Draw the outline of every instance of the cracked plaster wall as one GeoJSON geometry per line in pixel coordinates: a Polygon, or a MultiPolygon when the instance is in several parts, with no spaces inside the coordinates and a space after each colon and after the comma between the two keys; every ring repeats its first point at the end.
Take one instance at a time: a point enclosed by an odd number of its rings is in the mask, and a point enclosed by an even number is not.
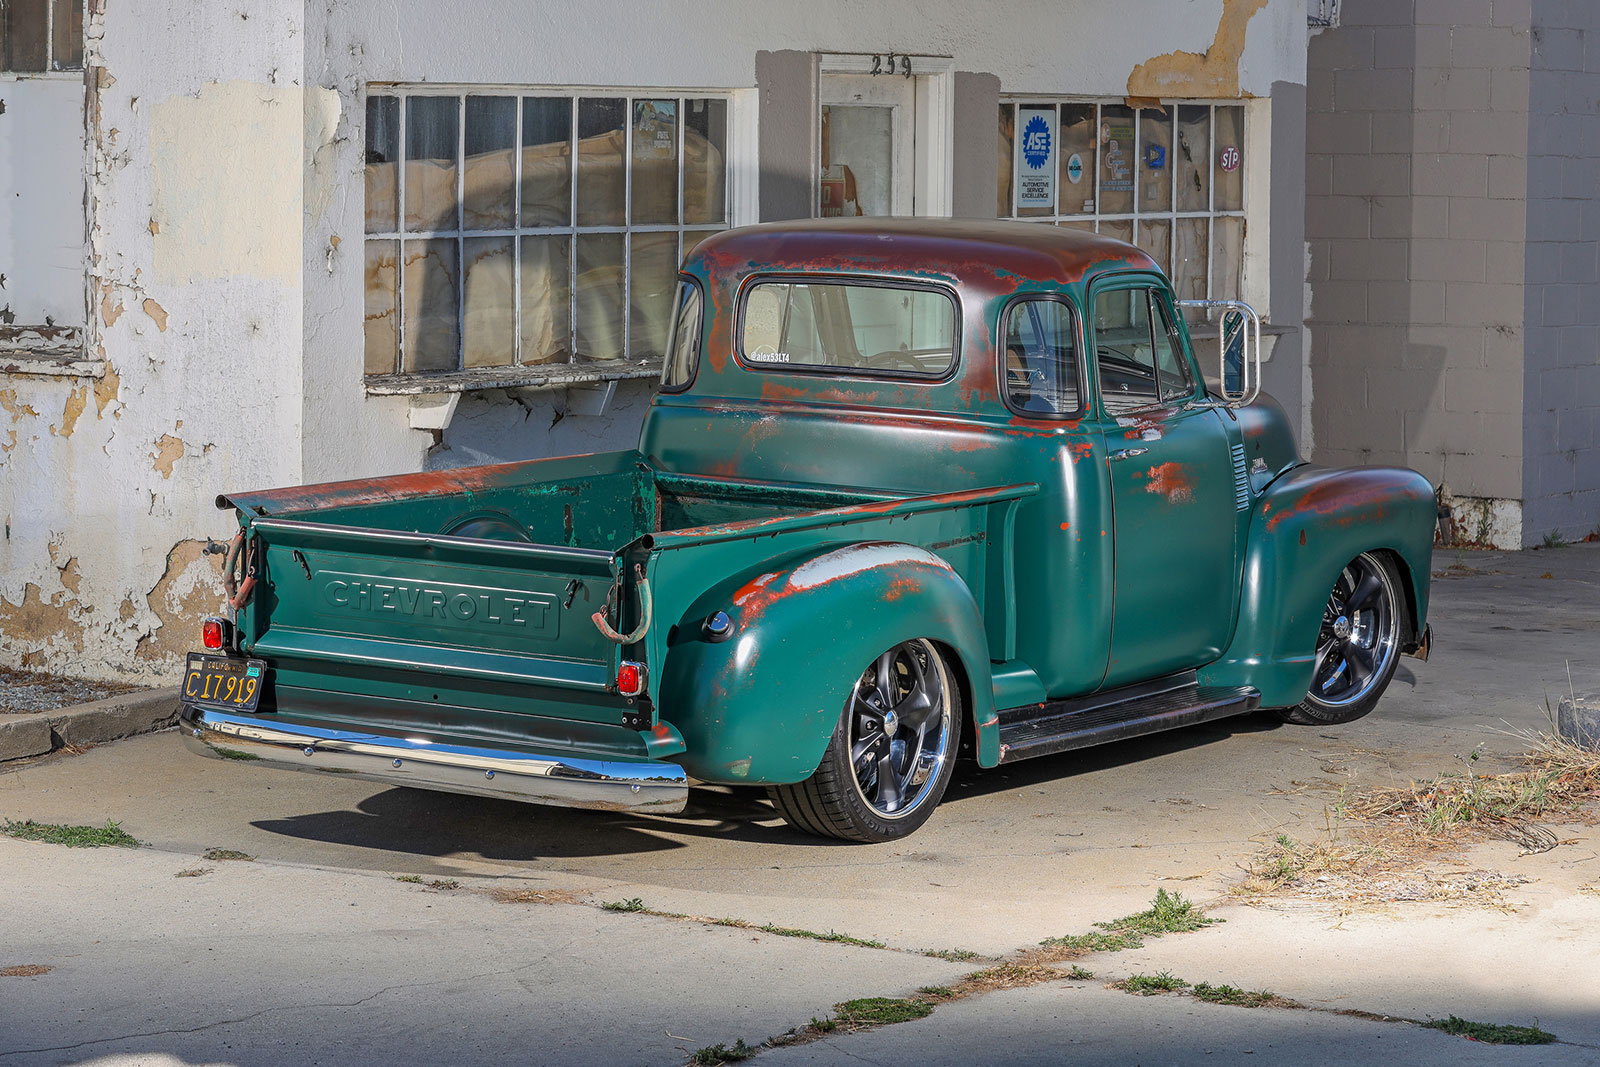
{"type": "Polygon", "coordinates": [[[232,518],[211,506],[216,492],[632,445],[651,393],[648,383],[621,383],[605,416],[568,413],[562,393],[468,396],[442,443],[408,427],[406,398],[366,396],[362,385],[363,105],[369,81],[754,90],[757,51],[882,50],[953,57],[953,68],[994,74],[1003,93],[1131,94],[1135,69],[1158,70],[1172,95],[1268,95],[1276,83],[1305,81],[1304,5],[1293,0],[1113,0],[1063,6],[1043,0],[1010,3],[1004,17],[967,3],[900,0],[865,6],[838,0],[764,10],[759,19],[735,0],[656,6],[601,0],[585,5],[582,19],[554,0],[371,4],[246,0],[200,5],[164,0],[90,0],[88,66],[89,355],[105,359],[103,378],[0,377],[0,638],[0,662],[157,684],[172,679],[197,618],[221,600],[210,542],[230,535],[232,518]]]}
{"type": "Polygon", "coordinates": [[[154,684],[170,683],[183,650],[194,645],[195,619],[220,604],[219,557],[207,551],[208,541],[229,537],[231,520],[211,503],[221,487],[298,481],[301,471],[299,354],[302,308],[298,236],[303,208],[303,92],[299,83],[303,14],[300,3],[179,4],[93,0],[89,12],[84,162],[56,180],[89,180],[90,355],[105,361],[101,378],[0,376],[0,663],[154,684]]]}

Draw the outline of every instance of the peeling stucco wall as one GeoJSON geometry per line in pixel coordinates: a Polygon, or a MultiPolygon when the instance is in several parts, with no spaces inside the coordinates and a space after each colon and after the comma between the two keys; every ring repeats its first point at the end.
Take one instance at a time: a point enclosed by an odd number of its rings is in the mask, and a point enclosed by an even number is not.
{"type": "Polygon", "coordinates": [[[1002,92],[1125,96],[1137,68],[1178,96],[1268,96],[1276,82],[1304,82],[1304,7],[1300,0],[1026,0],[995,10],[952,0],[889,0],[872,6],[838,0],[762,9],[731,0],[685,6],[592,0],[579,20],[555,0],[462,0],[442,19],[438,4],[265,0],[200,5],[169,0],[89,0],[87,71],[72,91],[84,139],[52,167],[85,190],[88,231],[84,277],[74,279],[94,374],[0,377],[0,662],[152,684],[171,680],[199,617],[221,604],[216,546],[231,534],[232,517],[212,507],[219,491],[632,445],[652,390],[647,382],[621,382],[605,415],[586,415],[561,391],[467,397],[442,441],[409,427],[405,397],[366,397],[362,382],[364,102],[368,82],[754,90],[758,51],[880,51],[952,56],[953,69],[994,75],[1002,92]]]}
{"type": "Polygon", "coordinates": [[[85,82],[76,90],[81,156],[50,180],[87,183],[89,218],[87,283],[93,310],[87,355],[102,362],[99,376],[3,375],[0,385],[0,663],[154,684],[169,682],[194,638],[197,618],[220,607],[220,558],[207,547],[230,536],[230,519],[211,504],[220,487],[299,481],[301,470],[299,358],[302,308],[299,235],[304,205],[300,3],[203,5],[95,0],[90,4],[85,82]]]}

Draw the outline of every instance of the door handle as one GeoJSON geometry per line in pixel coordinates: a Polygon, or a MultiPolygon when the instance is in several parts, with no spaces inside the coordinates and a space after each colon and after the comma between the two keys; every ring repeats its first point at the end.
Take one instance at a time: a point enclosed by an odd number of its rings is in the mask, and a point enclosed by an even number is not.
{"type": "Polygon", "coordinates": [[[1118,450],[1110,453],[1108,457],[1108,461],[1117,461],[1139,456],[1147,453],[1149,449],[1143,448],[1131,448],[1118,450]]]}

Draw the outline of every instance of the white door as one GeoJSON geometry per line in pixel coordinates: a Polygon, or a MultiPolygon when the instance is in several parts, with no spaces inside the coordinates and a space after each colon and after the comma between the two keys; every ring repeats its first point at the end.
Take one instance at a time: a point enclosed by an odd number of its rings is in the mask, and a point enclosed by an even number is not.
{"type": "Polygon", "coordinates": [[[911,215],[915,208],[916,171],[915,154],[917,78],[899,76],[823,73],[820,82],[821,130],[821,170],[819,186],[819,213],[822,217],[911,215]]]}

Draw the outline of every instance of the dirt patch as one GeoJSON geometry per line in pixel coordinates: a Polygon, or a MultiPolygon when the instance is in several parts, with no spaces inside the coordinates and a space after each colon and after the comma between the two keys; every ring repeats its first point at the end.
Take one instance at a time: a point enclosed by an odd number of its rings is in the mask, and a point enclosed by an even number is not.
{"type": "Polygon", "coordinates": [[[31,964],[0,968],[0,977],[34,977],[49,973],[54,968],[48,965],[31,964]]]}
{"type": "Polygon", "coordinates": [[[48,711],[104,699],[110,696],[133,691],[139,687],[69,678],[50,674],[18,671],[0,667],[0,714],[16,714],[48,711]]]}
{"type": "Polygon", "coordinates": [[[1252,859],[1235,893],[1246,898],[1289,896],[1359,906],[1411,902],[1459,903],[1507,908],[1506,891],[1527,883],[1527,879],[1473,867],[1456,860],[1460,850],[1492,840],[1511,841],[1525,856],[1550,851],[1563,841],[1548,825],[1595,825],[1594,803],[1600,800],[1600,755],[1549,735],[1534,736],[1518,770],[1489,774],[1475,773],[1476,752],[1464,760],[1466,771],[1404,786],[1341,794],[1327,811],[1324,832],[1309,842],[1280,834],[1252,859]]]}

